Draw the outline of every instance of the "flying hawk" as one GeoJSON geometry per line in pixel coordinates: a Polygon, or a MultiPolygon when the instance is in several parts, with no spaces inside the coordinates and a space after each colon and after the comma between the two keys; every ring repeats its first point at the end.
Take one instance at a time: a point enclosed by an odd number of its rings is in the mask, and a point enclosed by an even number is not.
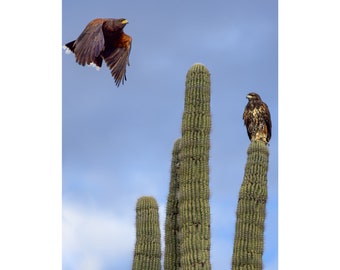
{"type": "Polygon", "coordinates": [[[243,116],[244,123],[246,127],[248,136],[251,141],[256,141],[261,140],[267,144],[271,138],[271,128],[272,126],[270,113],[267,104],[263,102],[260,96],[256,93],[251,92],[247,96],[248,102],[246,106],[244,111],[243,116]]]}
{"type": "Polygon", "coordinates": [[[123,29],[128,22],[125,18],[115,19],[109,18],[105,19],[101,18],[97,18],[88,23],[83,31],[76,40],[67,43],[64,47],[75,54],[76,62],[81,65],[94,65],[99,68],[101,67],[103,59],[110,70],[117,86],[126,81],[126,66],[129,65],[129,56],[131,48],[132,38],[124,33],[123,29]]]}

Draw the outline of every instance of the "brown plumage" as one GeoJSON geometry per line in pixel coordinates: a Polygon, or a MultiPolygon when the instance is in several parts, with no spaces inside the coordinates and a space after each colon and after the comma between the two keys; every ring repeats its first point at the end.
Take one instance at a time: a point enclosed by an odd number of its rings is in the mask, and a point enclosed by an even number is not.
{"type": "Polygon", "coordinates": [[[70,42],[64,45],[75,54],[76,62],[83,66],[93,64],[98,67],[101,67],[103,58],[111,72],[117,86],[126,81],[126,66],[129,65],[129,56],[131,48],[132,38],[124,33],[123,29],[128,22],[126,19],[97,18],[90,22],[76,40],[70,42]]]}
{"type": "Polygon", "coordinates": [[[268,107],[266,103],[264,103],[259,95],[255,93],[250,93],[247,95],[248,103],[246,106],[244,111],[243,116],[244,123],[246,127],[248,136],[251,141],[261,140],[268,144],[271,138],[271,130],[272,126],[270,112],[268,107]]]}

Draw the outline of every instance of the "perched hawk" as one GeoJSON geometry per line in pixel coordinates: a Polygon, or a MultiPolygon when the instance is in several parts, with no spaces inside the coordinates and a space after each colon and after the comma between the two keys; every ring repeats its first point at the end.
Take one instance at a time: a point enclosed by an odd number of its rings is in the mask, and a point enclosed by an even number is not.
{"type": "Polygon", "coordinates": [[[243,116],[244,123],[247,129],[247,133],[250,140],[253,141],[261,140],[268,144],[271,138],[271,128],[272,126],[270,113],[267,104],[263,102],[258,94],[254,93],[250,93],[247,95],[248,103],[246,106],[244,111],[243,116]]]}
{"type": "Polygon", "coordinates": [[[101,67],[103,58],[111,72],[117,86],[118,86],[126,80],[126,66],[129,65],[129,56],[131,48],[132,38],[124,33],[123,29],[128,22],[126,19],[113,19],[109,18],[107,19],[97,18],[88,23],[88,24],[76,40],[67,43],[64,47],[75,54],[76,62],[81,65],[94,65],[99,68],[101,67]]]}

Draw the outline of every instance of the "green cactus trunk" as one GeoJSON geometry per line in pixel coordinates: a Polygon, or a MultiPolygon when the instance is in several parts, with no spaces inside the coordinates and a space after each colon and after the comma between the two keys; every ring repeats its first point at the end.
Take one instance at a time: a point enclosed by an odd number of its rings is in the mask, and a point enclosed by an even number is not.
{"type": "Polygon", "coordinates": [[[179,220],[181,229],[180,250],[180,257],[181,268],[186,270],[195,269],[211,269],[210,258],[210,220],[209,191],[209,161],[210,139],[211,120],[210,109],[210,74],[207,68],[201,64],[195,64],[189,70],[186,77],[185,102],[184,111],[182,121],[182,131],[179,176],[180,181],[179,186],[179,220]]]}
{"type": "Polygon", "coordinates": [[[180,269],[180,249],[179,220],[179,207],[178,203],[179,189],[179,173],[180,161],[179,157],[180,153],[180,143],[181,139],[177,139],[174,145],[172,154],[171,171],[171,175],[169,191],[166,211],[165,232],[165,242],[164,265],[164,270],[175,270],[180,269]]]}
{"type": "Polygon", "coordinates": [[[159,221],[158,206],[156,200],[152,197],[145,196],[138,199],[136,207],[136,240],[134,254],[133,266],[132,270],[161,270],[161,241],[159,221]]]}
{"type": "Polygon", "coordinates": [[[236,217],[237,217],[232,262],[232,269],[235,270],[248,269],[257,270],[261,270],[263,266],[262,258],[264,247],[264,226],[266,206],[267,196],[267,177],[269,152],[265,143],[261,141],[253,141],[250,145],[247,151],[248,156],[244,176],[243,182],[240,189],[236,217]]]}

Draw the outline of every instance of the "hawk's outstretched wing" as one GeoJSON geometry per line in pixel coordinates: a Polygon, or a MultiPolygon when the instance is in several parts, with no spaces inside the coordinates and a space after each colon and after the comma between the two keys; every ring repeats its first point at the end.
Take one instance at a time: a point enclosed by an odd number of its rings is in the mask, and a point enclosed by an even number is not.
{"type": "Polygon", "coordinates": [[[102,55],[114,78],[117,86],[121,83],[123,84],[126,79],[126,66],[129,65],[129,56],[131,49],[132,38],[129,36],[123,33],[119,41],[114,44],[108,46],[102,54],[102,55]]]}
{"type": "Polygon", "coordinates": [[[80,35],[76,40],[69,43],[64,46],[68,47],[74,53],[76,58],[76,62],[83,66],[87,64],[88,65],[92,63],[97,64],[100,68],[101,64],[101,60],[100,53],[104,49],[105,43],[104,35],[102,30],[102,26],[104,21],[103,19],[94,19],[88,24],[80,35]]]}

